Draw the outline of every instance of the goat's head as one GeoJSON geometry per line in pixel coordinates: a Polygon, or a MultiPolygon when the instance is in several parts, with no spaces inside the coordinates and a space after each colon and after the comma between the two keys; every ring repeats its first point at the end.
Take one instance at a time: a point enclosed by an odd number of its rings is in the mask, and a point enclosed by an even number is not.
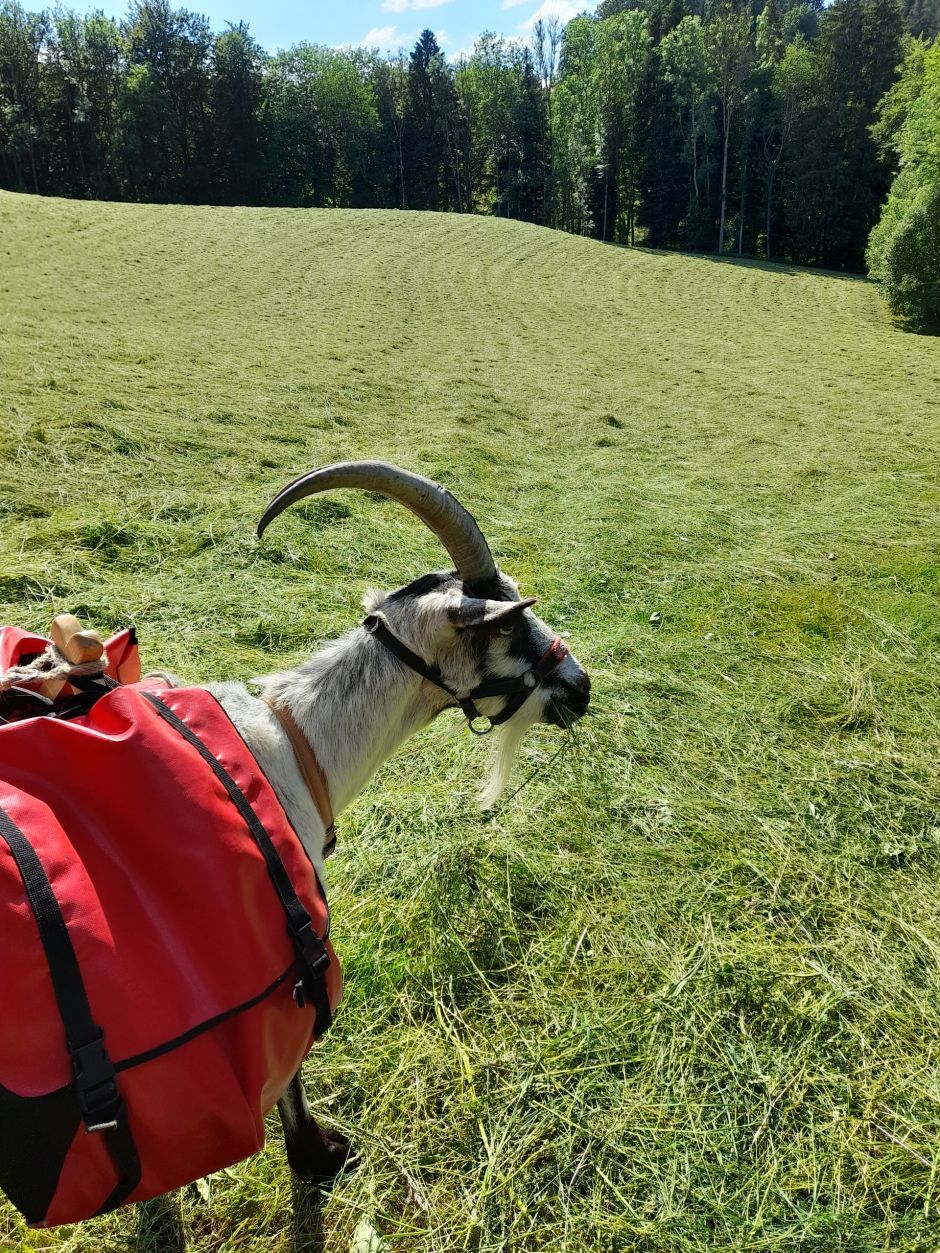
{"type": "Polygon", "coordinates": [[[391,593],[370,592],[365,599],[366,627],[382,645],[431,684],[438,710],[458,704],[478,734],[499,726],[503,734],[483,803],[491,803],[503,787],[516,750],[526,729],[539,720],[567,728],[583,715],[589,703],[590,678],[554,632],[531,611],[534,598],[521,599],[516,583],[499,570],[473,516],[445,489],[430,479],[378,461],[342,463],[306,473],[284,488],[267,507],[258,526],[259,537],[274,518],[297,500],[333,488],[357,488],[379,493],[407,506],[433,531],[450,555],[456,569],[428,574],[391,593]]]}

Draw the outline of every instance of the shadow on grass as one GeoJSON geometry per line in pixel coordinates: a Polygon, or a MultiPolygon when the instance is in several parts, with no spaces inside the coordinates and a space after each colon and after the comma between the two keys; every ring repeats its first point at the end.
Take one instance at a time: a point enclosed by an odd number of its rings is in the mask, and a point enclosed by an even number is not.
{"type": "Polygon", "coordinates": [[[940,337],[940,322],[930,322],[922,324],[915,324],[903,318],[894,317],[894,324],[901,330],[908,334],[923,337],[929,337],[936,338],[940,337]]]}
{"type": "Polygon", "coordinates": [[[177,1190],[135,1205],[137,1223],[134,1240],[131,1246],[135,1253],[183,1253],[186,1241],[182,1216],[180,1195],[177,1190]]]}
{"type": "Polygon", "coordinates": [[[873,283],[865,274],[846,271],[836,271],[809,265],[803,265],[787,262],[712,253],[684,252],[680,254],[703,261],[794,277],[798,276],[867,284],[873,283]]]}
{"type": "MultiPolygon", "coordinates": [[[[793,277],[798,276],[867,284],[874,282],[863,273],[847,271],[835,271],[816,266],[744,256],[695,251],[690,249],[659,249],[640,244],[632,246],[633,251],[659,256],[683,256],[720,265],[724,265],[793,277]]],[[[626,248],[628,245],[613,245],[626,248]]]]}
{"type": "MultiPolygon", "coordinates": [[[[129,1247],[135,1253],[183,1253],[186,1248],[186,1235],[182,1215],[179,1192],[173,1192],[136,1205],[136,1231],[129,1247]]],[[[292,1180],[292,1253],[322,1253],[325,1241],[323,1215],[326,1196],[317,1188],[295,1177],[292,1180]]]]}
{"type": "Polygon", "coordinates": [[[324,1242],[323,1209],[327,1198],[319,1189],[296,1177],[292,1177],[292,1201],[293,1221],[291,1253],[322,1253],[324,1242]]]}

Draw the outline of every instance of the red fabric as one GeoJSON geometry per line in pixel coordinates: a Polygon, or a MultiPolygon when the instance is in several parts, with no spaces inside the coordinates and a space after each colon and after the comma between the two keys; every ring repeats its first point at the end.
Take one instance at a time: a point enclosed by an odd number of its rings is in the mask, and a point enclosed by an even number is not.
{"type": "MultiPolygon", "coordinates": [[[[255,842],[210,768],[131,686],[114,689],[78,720],[35,719],[0,727],[0,803],[34,846],[60,904],[80,966],[94,1017],[104,1030],[106,1048],[115,1062],[149,1050],[262,993],[295,959],[284,913],[255,842]]],[[[296,1007],[291,978],[255,1007],[159,1058],[121,1072],[118,1080],[143,1164],[143,1179],[128,1201],[151,1197],[250,1155],[264,1144],[263,1118],[296,1072],[312,1041],[315,1011],[296,1007]]],[[[36,924],[10,850],[0,839],[0,952],[17,958],[0,962],[0,1084],[20,1096],[42,1095],[72,1082],[62,1026],[36,924]]],[[[319,936],[327,932],[328,911],[314,871],[271,786],[219,704],[203,689],[159,689],[159,697],[206,743],[238,785],[272,838],[319,936]]],[[[100,1139],[79,1129],[43,1226],[82,1219],[99,1207],[114,1184],[114,1171],[100,1139]]],[[[0,665],[36,638],[0,632],[0,665]]],[[[326,981],[331,1005],[338,1003],[343,985],[333,950],[326,981]]]]}
{"type": "MultiPolygon", "coordinates": [[[[122,683],[133,683],[140,680],[141,670],[136,635],[132,628],[125,628],[108,638],[105,642],[107,665],[105,672],[108,676],[122,683]]],[[[14,627],[0,627],[0,676],[7,670],[44,651],[49,641],[42,637],[14,627]]]]}
{"type": "Polygon", "coordinates": [[[25,659],[44,651],[49,642],[44,638],[14,627],[2,627],[0,631],[0,674],[12,667],[22,664],[25,659]]]}

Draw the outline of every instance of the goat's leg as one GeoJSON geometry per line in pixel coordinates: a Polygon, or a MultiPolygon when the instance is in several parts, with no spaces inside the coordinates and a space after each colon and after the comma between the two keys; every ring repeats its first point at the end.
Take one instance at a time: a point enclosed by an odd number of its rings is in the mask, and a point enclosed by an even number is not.
{"type": "Polygon", "coordinates": [[[343,1169],[353,1164],[352,1150],[348,1140],[340,1133],[327,1131],[320,1127],[311,1113],[299,1071],[278,1101],[278,1110],[284,1131],[286,1152],[290,1168],[300,1177],[321,1187],[330,1184],[343,1169]]]}

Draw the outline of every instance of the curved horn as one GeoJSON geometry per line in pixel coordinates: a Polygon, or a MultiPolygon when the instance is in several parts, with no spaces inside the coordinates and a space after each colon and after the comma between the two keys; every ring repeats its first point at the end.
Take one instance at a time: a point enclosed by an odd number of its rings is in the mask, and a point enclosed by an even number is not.
{"type": "Polygon", "coordinates": [[[488,545],[473,517],[447,489],[430,479],[382,461],[354,461],[340,463],[308,472],[284,487],[265,509],[257,528],[259,539],[270,523],[285,509],[303,498],[326,490],[352,488],[377,492],[403,504],[419,517],[439,539],[450,555],[456,569],[465,582],[482,581],[496,576],[496,566],[488,545]]]}

